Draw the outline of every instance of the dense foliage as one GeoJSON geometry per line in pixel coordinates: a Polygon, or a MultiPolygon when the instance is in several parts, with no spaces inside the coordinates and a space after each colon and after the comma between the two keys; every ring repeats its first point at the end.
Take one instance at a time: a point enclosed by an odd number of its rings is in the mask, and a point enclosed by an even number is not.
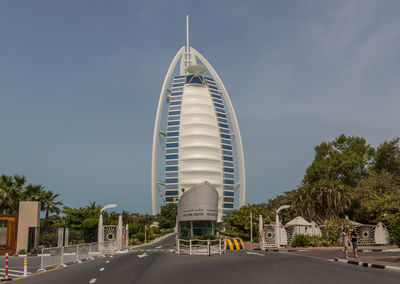
{"type": "Polygon", "coordinates": [[[168,204],[161,206],[161,208],[160,212],[157,217],[157,220],[159,223],[160,228],[171,228],[175,227],[176,223],[177,207],[176,203],[168,203],[168,204]]]}
{"type": "Polygon", "coordinates": [[[20,176],[16,175],[12,176],[2,175],[0,177],[0,213],[5,214],[14,214],[18,212],[19,201],[37,201],[41,202],[41,210],[45,212],[45,226],[47,225],[47,221],[49,217],[49,213],[60,213],[60,207],[63,203],[55,200],[60,194],[54,194],[51,190],[47,190],[41,185],[37,185],[31,184],[25,185],[26,181],[25,176],[20,176]]]}
{"type": "Polygon", "coordinates": [[[244,206],[239,210],[235,210],[225,218],[224,225],[227,230],[226,234],[241,236],[248,236],[250,231],[249,212],[253,211],[253,230],[257,232],[258,224],[258,214],[262,213],[267,224],[274,217],[274,213],[279,206],[286,204],[291,206],[290,210],[281,210],[280,217],[283,224],[297,216],[302,216],[307,220],[326,225],[328,234],[322,238],[299,239],[294,242],[307,242],[311,245],[319,244],[326,245],[336,245],[343,226],[352,226],[345,218],[347,215],[350,219],[366,224],[375,224],[381,220],[389,228],[392,239],[395,243],[400,244],[400,155],[399,138],[383,142],[376,149],[368,144],[364,138],[342,135],[332,141],[322,143],[315,147],[315,154],[314,159],[307,169],[300,185],[295,189],[287,191],[263,204],[256,204],[244,206]]]}
{"type": "MultiPolygon", "coordinates": [[[[315,156],[313,161],[307,169],[302,182],[296,189],[286,192],[267,202],[266,207],[272,212],[282,204],[291,204],[291,210],[282,211],[282,218],[286,221],[299,215],[310,221],[313,220],[320,224],[329,225],[332,220],[339,220],[347,215],[350,219],[367,224],[375,224],[380,221],[388,226],[392,238],[395,243],[400,244],[400,194],[400,157],[399,138],[384,142],[375,149],[367,143],[364,138],[341,135],[331,142],[323,142],[315,148],[315,156]]],[[[334,231],[339,231],[344,224],[342,220],[334,231]]],[[[337,233],[331,232],[332,237],[337,233]]]]}
{"type": "Polygon", "coordinates": [[[222,233],[228,236],[233,237],[240,237],[246,240],[250,239],[250,230],[251,232],[250,223],[250,211],[252,214],[253,238],[257,239],[259,227],[259,216],[262,215],[264,223],[269,223],[272,219],[271,214],[265,204],[248,204],[250,205],[243,206],[238,210],[233,210],[224,220],[224,227],[226,231],[222,233]]]}

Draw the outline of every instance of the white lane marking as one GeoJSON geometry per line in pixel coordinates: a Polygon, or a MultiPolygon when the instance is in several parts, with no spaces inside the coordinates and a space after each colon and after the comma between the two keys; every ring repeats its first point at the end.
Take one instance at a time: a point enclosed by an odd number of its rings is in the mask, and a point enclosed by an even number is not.
{"type": "MultiPolygon", "coordinates": [[[[16,274],[8,273],[8,276],[16,277],[20,277],[22,275],[20,274],[16,274]]],[[[1,272],[3,273],[0,273],[1,274],[5,276],[5,273],[1,272]]]]}
{"type": "Polygon", "coordinates": [[[146,255],[148,254],[144,253],[141,255],[136,255],[140,258],[148,256],[146,255]]]}
{"type": "Polygon", "coordinates": [[[111,256],[110,254],[110,258],[113,258],[112,254],[111,256]]]}
{"type": "Polygon", "coordinates": [[[100,271],[104,271],[105,268],[103,267],[98,270],[100,271]]]}
{"type": "Polygon", "coordinates": [[[90,280],[89,283],[90,284],[91,284],[95,283],[97,279],[94,278],[90,280]]]}
{"type": "MultiPolygon", "coordinates": [[[[9,272],[21,273],[22,274],[25,272],[17,270],[8,269],[9,272]]],[[[5,268],[0,268],[0,271],[5,271],[5,268]]],[[[27,272],[27,274],[31,274],[31,272],[27,272]]],[[[0,273],[4,273],[2,272],[0,272],[0,273]]]]}
{"type": "Polygon", "coordinates": [[[253,255],[264,256],[263,254],[252,252],[247,252],[247,254],[253,255]]]}
{"type": "Polygon", "coordinates": [[[110,263],[110,261],[108,260],[104,263],[110,263]]]}
{"type": "Polygon", "coordinates": [[[158,246],[158,247],[155,248],[158,249],[162,248],[162,246],[158,246]]]}
{"type": "Polygon", "coordinates": [[[171,252],[174,252],[174,250],[172,249],[168,250],[171,252]]]}

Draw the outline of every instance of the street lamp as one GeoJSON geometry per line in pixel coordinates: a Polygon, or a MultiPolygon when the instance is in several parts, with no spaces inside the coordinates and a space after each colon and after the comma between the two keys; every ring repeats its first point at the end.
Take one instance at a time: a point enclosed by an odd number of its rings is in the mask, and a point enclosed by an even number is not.
{"type": "Polygon", "coordinates": [[[98,231],[98,241],[99,243],[103,242],[103,220],[102,213],[104,210],[117,207],[117,204],[107,204],[109,205],[105,205],[102,209],[101,207],[99,218],[98,231]]]}
{"type": "Polygon", "coordinates": [[[279,248],[280,246],[280,230],[279,215],[278,215],[281,210],[290,208],[290,205],[281,205],[276,212],[275,232],[275,239],[276,247],[279,248]]]}

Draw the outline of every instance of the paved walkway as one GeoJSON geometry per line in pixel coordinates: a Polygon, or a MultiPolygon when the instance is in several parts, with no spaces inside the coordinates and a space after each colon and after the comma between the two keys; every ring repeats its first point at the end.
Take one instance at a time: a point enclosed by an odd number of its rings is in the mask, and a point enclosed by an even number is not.
{"type": "MultiPolygon", "coordinates": [[[[359,258],[354,257],[352,248],[349,248],[349,259],[355,261],[388,266],[400,267],[400,248],[396,246],[359,246],[358,250],[358,254],[359,258]]],[[[342,247],[315,247],[299,248],[283,247],[279,249],[282,252],[295,254],[330,260],[334,260],[337,258],[344,259],[344,252],[342,247]]],[[[245,248],[250,250],[255,249],[259,247],[258,243],[245,242],[245,248]]],[[[272,247],[265,249],[275,251],[278,249],[272,247]]]]}
{"type": "MultiPolygon", "coordinates": [[[[349,249],[349,256],[350,260],[362,262],[366,262],[375,264],[393,266],[400,267],[400,250],[396,247],[366,247],[360,246],[358,254],[359,258],[355,258],[353,254],[353,249],[349,249]],[[372,251],[374,250],[378,250],[381,249],[384,251],[372,251]],[[368,250],[368,252],[364,252],[361,250],[368,250]]],[[[316,257],[326,259],[333,259],[339,258],[344,259],[344,253],[342,248],[306,248],[296,251],[289,251],[289,253],[298,254],[308,256],[316,257]]]]}

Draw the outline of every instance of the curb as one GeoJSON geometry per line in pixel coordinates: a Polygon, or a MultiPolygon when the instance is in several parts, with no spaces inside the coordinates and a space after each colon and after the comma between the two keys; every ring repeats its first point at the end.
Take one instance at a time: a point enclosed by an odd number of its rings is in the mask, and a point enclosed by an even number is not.
{"type": "Polygon", "coordinates": [[[168,234],[153,240],[145,244],[138,245],[129,247],[128,249],[131,250],[135,250],[137,248],[141,248],[139,247],[145,246],[156,243],[170,236],[175,234],[176,233],[171,233],[169,234],[168,234]]]}
{"type": "Polygon", "coordinates": [[[335,261],[338,262],[350,264],[366,267],[373,268],[388,270],[393,271],[400,272],[400,267],[391,266],[375,264],[371,263],[355,261],[338,258],[336,258],[335,261]]]}

